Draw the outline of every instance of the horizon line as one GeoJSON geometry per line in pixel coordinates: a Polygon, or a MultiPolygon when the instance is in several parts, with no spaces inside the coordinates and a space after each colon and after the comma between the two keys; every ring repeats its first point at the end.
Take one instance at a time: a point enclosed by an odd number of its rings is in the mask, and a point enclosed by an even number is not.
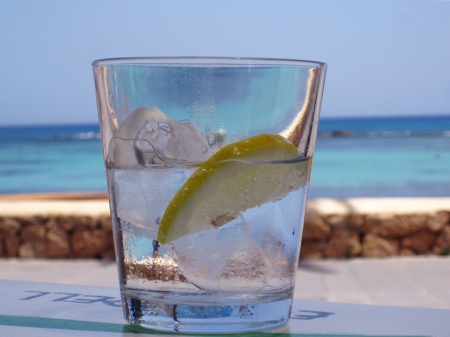
{"type": "MultiPolygon", "coordinates": [[[[342,115],[334,116],[324,115],[326,116],[321,115],[319,119],[355,119],[388,118],[386,119],[395,118],[412,118],[435,117],[450,117],[450,112],[444,112],[446,113],[419,114],[397,115],[398,114],[388,115],[342,115]]],[[[99,125],[99,121],[85,121],[81,122],[66,122],[44,123],[39,122],[30,124],[18,124],[14,123],[10,124],[0,124],[0,128],[29,127],[55,127],[72,126],[76,126],[99,125]]]]}

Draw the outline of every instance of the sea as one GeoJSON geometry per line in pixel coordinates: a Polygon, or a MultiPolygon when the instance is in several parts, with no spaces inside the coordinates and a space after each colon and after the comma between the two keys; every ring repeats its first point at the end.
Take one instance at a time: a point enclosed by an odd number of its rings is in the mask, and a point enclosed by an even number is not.
{"type": "MultiPolygon", "coordinates": [[[[450,115],[438,116],[390,117],[321,118],[316,145],[309,196],[315,198],[396,197],[437,197],[450,196],[450,115]]],[[[0,127],[0,194],[65,192],[106,191],[106,183],[99,129],[98,123],[81,125],[16,126],[0,127]]]]}

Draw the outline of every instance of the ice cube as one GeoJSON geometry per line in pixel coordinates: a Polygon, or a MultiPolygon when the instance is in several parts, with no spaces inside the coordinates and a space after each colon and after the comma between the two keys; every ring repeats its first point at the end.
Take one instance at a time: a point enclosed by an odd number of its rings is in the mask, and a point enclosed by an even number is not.
{"type": "Polygon", "coordinates": [[[254,240],[243,218],[239,217],[218,229],[213,228],[209,230],[186,236],[175,241],[174,244],[173,255],[178,265],[180,272],[189,282],[206,291],[221,291],[230,292],[246,290],[255,291],[270,287],[281,288],[283,284],[272,268],[264,254],[254,240]]]}
{"type": "MultiPolygon", "coordinates": [[[[292,263],[296,261],[295,256],[296,249],[295,238],[292,238],[285,226],[283,215],[278,206],[279,202],[270,202],[259,207],[255,207],[244,212],[242,216],[248,224],[250,232],[255,242],[261,250],[277,275],[286,283],[291,282],[294,270],[292,263]]],[[[294,207],[290,212],[296,212],[294,207]]]]}
{"type": "Polygon", "coordinates": [[[149,152],[150,154],[155,153],[158,158],[165,162],[200,162],[208,159],[211,155],[211,151],[208,142],[195,125],[194,123],[187,121],[176,121],[166,117],[161,117],[161,112],[157,109],[158,113],[151,117],[139,131],[136,136],[135,140],[136,148],[147,156],[149,152]]]}
{"type": "Polygon", "coordinates": [[[108,159],[111,164],[115,167],[120,168],[134,168],[138,166],[138,161],[136,157],[135,149],[133,143],[135,141],[131,140],[118,138],[112,138],[109,145],[109,150],[108,159]]]}
{"type": "Polygon", "coordinates": [[[168,163],[189,162],[200,162],[208,159],[211,155],[211,149],[206,139],[198,129],[194,123],[187,121],[175,121],[167,116],[157,108],[149,108],[141,107],[130,113],[123,121],[114,138],[111,140],[109,154],[110,159],[115,166],[150,165],[164,162],[168,163]],[[131,158],[134,154],[135,159],[131,158]]]}
{"type": "Polygon", "coordinates": [[[250,231],[255,241],[264,253],[275,271],[285,282],[290,282],[296,269],[296,264],[299,252],[299,247],[301,238],[303,214],[304,214],[307,196],[307,185],[274,202],[268,203],[260,207],[253,208],[246,211],[242,215],[249,225],[250,231]]]}

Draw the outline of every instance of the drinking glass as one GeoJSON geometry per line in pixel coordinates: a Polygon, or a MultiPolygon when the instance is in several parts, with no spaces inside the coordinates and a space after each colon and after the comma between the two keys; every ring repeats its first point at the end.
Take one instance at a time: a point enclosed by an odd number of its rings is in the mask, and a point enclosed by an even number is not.
{"type": "Polygon", "coordinates": [[[117,263],[124,314],[127,322],[151,329],[191,333],[227,333],[268,329],[287,323],[291,307],[320,108],[326,69],[325,63],[296,60],[233,58],[130,58],[97,60],[93,65],[117,263]]]}

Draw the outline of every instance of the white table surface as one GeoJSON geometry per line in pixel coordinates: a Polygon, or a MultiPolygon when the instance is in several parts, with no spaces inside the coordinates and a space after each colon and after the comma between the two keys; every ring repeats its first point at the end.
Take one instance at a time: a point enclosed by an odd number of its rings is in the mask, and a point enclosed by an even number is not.
{"type": "MultiPolygon", "coordinates": [[[[0,280],[0,336],[31,336],[36,337],[51,336],[120,336],[155,335],[167,336],[167,333],[160,333],[148,330],[136,329],[125,323],[120,303],[119,290],[115,288],[83,286],[0,280]]],[[[263,335],[268,337],[272,336],[283,337],[288,336],[311,337],[342,337],[346,336],[389,337],[450,337],[450,310],[396,307],[307,301],[295,300],[289,323],[275,330],[249,334],[254,337],[263,335]]]]}

